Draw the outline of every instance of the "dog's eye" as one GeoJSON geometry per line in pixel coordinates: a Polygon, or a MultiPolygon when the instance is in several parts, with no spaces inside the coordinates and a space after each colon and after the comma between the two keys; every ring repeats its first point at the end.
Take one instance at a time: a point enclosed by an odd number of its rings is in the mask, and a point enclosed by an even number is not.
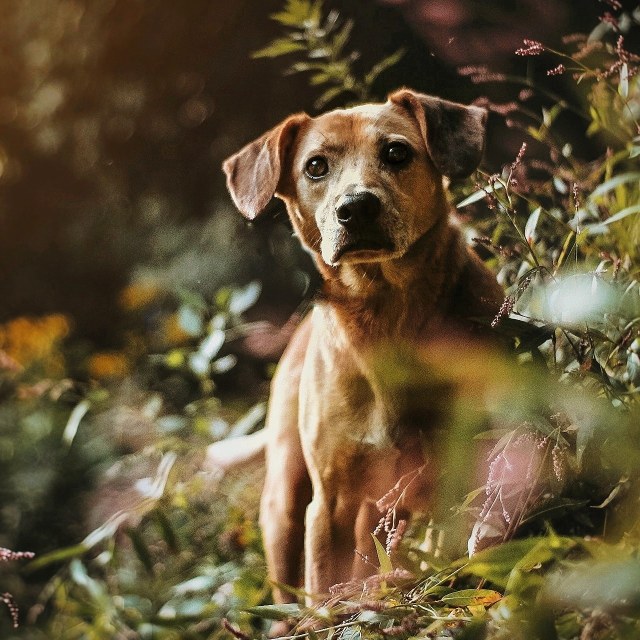
{"type": "Polygon", "coordinates": [[[410,152],[408,147],[406,144],[399,142],[392,142],[385,146],[383,150],[383,160],[389,164],[400,164],[404,162],[409,158],[410,152]]]}
{"type": "Polygon", "coordinates": [[[307,176],[313,179],[317,179],[325,176],[328,172],[328,164],[325,158],[319,156],[315,156],[308,161],[305,168],[305,172],[307,176]]]}

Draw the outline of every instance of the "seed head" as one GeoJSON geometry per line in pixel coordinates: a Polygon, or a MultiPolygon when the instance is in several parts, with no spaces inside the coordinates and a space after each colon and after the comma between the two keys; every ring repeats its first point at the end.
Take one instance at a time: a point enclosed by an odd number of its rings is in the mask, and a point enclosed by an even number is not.
{"type": "Polygon", "coordinates": [[[563,73],[567,70],[566,69],[563,64],[558,64],[555,68],[547,70],[547,76],[555,76],[565,74],[563,73]]]}
{"type": "Polygon", "coordinates": [[[516,55],[527,56],[534,56],[542,54],[544,51],[544,45],[539,42],[534,40],[524,39],[524,47],[517,49],[515,52],[516,55]]]}

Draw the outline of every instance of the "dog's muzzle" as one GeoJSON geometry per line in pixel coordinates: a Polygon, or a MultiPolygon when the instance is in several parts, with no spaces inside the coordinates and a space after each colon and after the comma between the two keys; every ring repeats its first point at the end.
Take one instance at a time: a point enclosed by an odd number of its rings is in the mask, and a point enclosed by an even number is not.
{"type": "Polygon", "coordinates": [[[363,191],[352,194],[348,194],[342,197],[335,209],[335,216],[339,226],[339,230],[333,258],[334,264],[347,253],[388,251],[393,249],[393,244],[381,227],[379,223],[382,206],[380,199],[374,194],[368,191],[363,191]]]}

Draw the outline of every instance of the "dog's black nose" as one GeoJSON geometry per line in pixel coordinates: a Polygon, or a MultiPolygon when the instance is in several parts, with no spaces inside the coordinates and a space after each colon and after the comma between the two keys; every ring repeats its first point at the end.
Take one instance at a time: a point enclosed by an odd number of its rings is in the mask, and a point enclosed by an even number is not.
{"type": "Polygon", "coordinates": [[[359,224],[368,220],[373,220],[379,215],[381,206],[379,198],[370,192],[361,192],[345,196],[336,208],[336,216],[339,223],[346,227],[359,224]]]}

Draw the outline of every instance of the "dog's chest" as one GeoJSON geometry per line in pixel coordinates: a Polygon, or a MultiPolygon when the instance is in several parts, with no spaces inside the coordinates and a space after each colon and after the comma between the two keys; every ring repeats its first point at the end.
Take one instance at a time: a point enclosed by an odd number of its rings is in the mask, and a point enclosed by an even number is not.
{"type": "Polygon", "coordinates": [[[358,455],[365,451],[398,449],[405,440],[415,440],[416,434],[429,427],[432,400],[413,376],[406,377],[406,372],[398,370],[400,364],[397,358],[389,358],[388,345],[382,348],[357,349],[351,344],[326,312],[316,309],[317,328],[310,343],[305,362],[301,392],[300,427],[305,435],[304,439],[314,443],[314,448],[358,455]]]}

